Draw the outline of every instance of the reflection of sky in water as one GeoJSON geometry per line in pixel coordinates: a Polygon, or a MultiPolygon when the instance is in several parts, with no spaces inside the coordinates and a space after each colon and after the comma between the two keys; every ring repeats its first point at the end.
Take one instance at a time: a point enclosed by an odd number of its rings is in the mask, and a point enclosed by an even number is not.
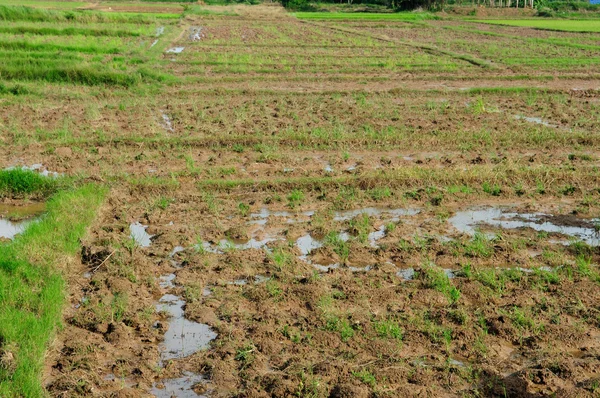
{"type": "MultiPolygon", "coordinates": [[[[600,244],[600,236],[596,230],[592,227],[578,226],[568,226],[558,225],[551,222],[552,218],[541,220],[548,215],[541,213],[519,213],[511,212],[506,209],[491,207],[490,208],[472,209],[457,212],[455,215],[448,220],[455,228],[461,232],[474,235],[479,225],[487,225],[506,229],[529,228],[539,232],[554,233],[558,233],[570,236],[581,240],[590,245],[596,246],[600,244]]],[[[591,223],[599,221],[595,219],[590,221],[591,223]]]]}

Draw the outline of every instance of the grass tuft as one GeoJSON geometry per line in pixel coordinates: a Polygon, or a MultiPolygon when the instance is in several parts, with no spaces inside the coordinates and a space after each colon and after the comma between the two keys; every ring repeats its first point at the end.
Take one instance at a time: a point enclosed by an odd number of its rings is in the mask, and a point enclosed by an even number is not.
{"type": "Polygon", "coordinates": [[[0,246],[0,352],[3,356],[13,358],[11,366],[0,366],[0,397],[38,397],[45,396],[41,381],[41,377],[46,348],[60,322],[62,309],[65,300],[64,291],[65,283],[57,266],[64,263],[65,257],[73,255],[80,247],[79,241],[92,221],[107,191],[92,185],[87,185],[78,189],[59,192],[48,202],[46,215],[38,222],[32,223],[25,232],[8,245],[0,246]]]}

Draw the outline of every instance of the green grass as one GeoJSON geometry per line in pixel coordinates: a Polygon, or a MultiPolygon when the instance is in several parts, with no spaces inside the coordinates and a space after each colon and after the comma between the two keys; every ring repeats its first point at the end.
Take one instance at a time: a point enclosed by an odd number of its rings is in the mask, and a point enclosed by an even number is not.
{"type": "Polygon", "coordinates": [[[18,168],[8,170],[0,170],[0,197],[12,195],[30,195],[47,196],[57,191],[60,187],[65,185],[66,181],[65,177],[54,178],[46,177],[34,171],[18,168]]]}
{"type": "Polygon", "coordinates": [[[107,13],[88,11],[73,11],[49,10],[45,9],[28,7],[19,5],[14,6],[6,5],[0,5],[0,21],[19,21],[42,22],[79,22],[86,23],[97,22],[101,23],[106,22],[137,23],[151,23],[155,22],[156,18],[178,18],[181,14],[160,14],[149,17],[138,13],[107,13]]]}
{"type": "Polygon", "coordinates": [[[59,192],[48,201],[47,212],[39,222],[32,223],[23,234],[10,244],[0,246],[0,356],[3,360],[0,370],[0,397],[41,397],[45,395],[41,382],[41,378],[46,349],[55,332],[60,320],[65,297],[64,289],[65,283],[57,266],[65,263],[65,258],[76,253],[80,246],[79,239],[83,237],[104,198],[106,190],[94,185],[87,185],[77,189],[59,192]]]}
{"type": "Polygon", "coordinates": [[[504,25],[523,27],[530,27],[538,29],[577,32],[600,32],[600,20],[477,20],[473,22],[504,25]]]}
{"type": "Polygon", "coordinates": [[[0,5],[9,6],[24,6],[40,8],[51,9],[63,9],[67,10],[85,6],[90,3],[85,2],[65,1],[55,1],[33,0],[0,0],[0,5]]]}
{"type": "Polygon", "coordinates": [[[130,36],[134,37],[142,35],[138,32],[112,29],[93,29],[69,27],[61,29],[57,28],[49,27],[23,26],[0,26],[0,33],[17,34],[30,34],[41,35],[64,36],[82,35],[83,36],[96,36],[125,37],[130,36]]]}
{"type": "Polygon", "coordinates": [[[395,13],[335,13],[313,12],[299,12],[291,14],[300,19],[310,19],[333,20],[389,20],[410,21],[414,21],[432,19],[439,19],[434,14],[428,13],[415,13],[411,12],[395,13]]]}

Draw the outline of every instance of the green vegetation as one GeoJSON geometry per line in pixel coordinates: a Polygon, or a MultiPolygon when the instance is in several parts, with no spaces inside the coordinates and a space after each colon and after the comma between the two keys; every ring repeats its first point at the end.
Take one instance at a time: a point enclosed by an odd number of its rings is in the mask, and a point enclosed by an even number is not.
{"type": "Polygon", "coordinates": [[[340,12],[336,13],[318,12],[295,12],[293,15],[300,19],[336,20],[361,20],[384,21],[416,21],[438,19],[438,18],[435,14],[427,13],[404,12],[394,13],[362,13],[358,12],[354,13],[348,13],[340,12]]]}
{"type": "Polygon", "coordinates": [[[591,32],[600,33],[600,20],[523,20],[519,19],[517,20],[480,20],[474,21],[480,23],[495,24],[511,26],[528,27],[539,29],[563,31],[576,32],[591,32]]]}
{"type": "Polygon", "coordinates": [[[12,243],[0,246],[0,332],[0,356],[3,360],[0,369],[0,395],[4,397],[26,396],[31,397],[42,396],[41,375],[46,348],[60,322],[64,298],[64,281],[61,275],[61,264],[65,257],[72,255],[80,249],[79,239],[83,237],[87,228],[94,218],[97,210],[103,199],[105,190],[92,185],[86,185],[80,188],[59,192],[48,201],[47,212],[40,221],[30,225],[27,230],[12,243]]]}
{"type": "Polygon", "coordinates": [[[44,176],[35,171],[19,168],[4,170],[0,170],[0,197],[9,195],[30,196],[34,195],[40,197],[44,197],[48,196],[67,184],[68,179],[61,177],[53,178],[44,176]]]}

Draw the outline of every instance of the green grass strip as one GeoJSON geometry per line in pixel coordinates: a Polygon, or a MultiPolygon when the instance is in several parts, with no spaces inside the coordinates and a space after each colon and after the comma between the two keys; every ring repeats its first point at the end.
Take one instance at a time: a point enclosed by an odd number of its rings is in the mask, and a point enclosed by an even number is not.
{"type": "Polygon", "coordinates": [[[388,20],[411,21],[438,19],[441,19],[432,13],[416,13],[412,12],[394,13],[339,13],[317,12],[296,12],[296,13],[291,14],[300,19],[336,20],[388,20]]]}
{"type": "Polygon", "coordinates": [[[543,19],[539,20],[475,20],[472,22],[522,27],[529,27],[537,29],[574,32],[600,32],[600,20],[552,20],[543,19]]]}
{"type": "Polygon", "coordinates": [[[83,46],[61,45],[50,43],[32,43],[28,41],[18,41],[0,40],[0,48],[12,50],[48,51],[56,50],[95,54],[114,54],[119,53],[119,49],[115,47],[112,48],[100,47],[93,45],[83,46]]]}
{"type": "Polygon", "coordinates": [[[17,34],[53,35],[54,36],[72,36],[76,35],[102,37],[102,36],[119,37],[137,37],[141,35],[140,32],[129,31],[127,30],[107,29],[81,28],[70,27],[61,29],[59,28],[43,27],[21,26],[0,26],[0,33],[17,34]]]}
{"type": "Polygon", "coordinates": [[[0,197],[9,196],[26,196],[47,197],[69,184],[71,179],[64,177],[53,178],[44,176],[37,172],[19,168],[15,168],[8,170],[0,170],[0,197]]]}
{"type": "Polygon", "coordinates": [[[93,185],[86,185],[77,189],[59,192],[48,201],[47,212],[39,222],[32,223],[23,234],[10,244],[0,245],[0,356],[5,359],[0,367],[0,396],[5,398],[18,397],[45,397],[41,377],[46,349],[60,323],[62,310],[65,300],[65,282],[61,275],[60,266],[65,263],[65,258],[74,255],[80,247],[80,240],[93,220],[106,194],[106,189],[93,185]]]}
{"type": "Polygon", "coordinates": [[[150,16],[142,15],[139,13],[107,13],[88,11],[68,11],[50,10],[21,6],[16,6],[0,5],[0,21],[20,21],[43,22],[77,22],[88,23],[97,22],[101,23],[110,22],[135,23],[154,23],[157,18],[178,18],[181,14],[159,14],[150,16]]]}

